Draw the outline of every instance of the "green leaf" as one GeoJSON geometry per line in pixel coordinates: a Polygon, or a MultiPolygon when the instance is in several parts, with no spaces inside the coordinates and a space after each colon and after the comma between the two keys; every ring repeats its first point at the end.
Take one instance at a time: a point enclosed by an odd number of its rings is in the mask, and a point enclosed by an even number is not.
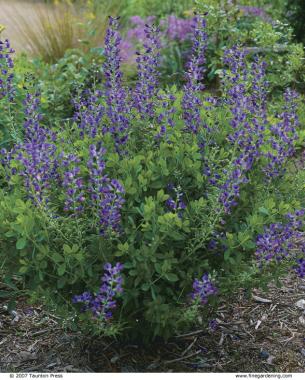
{"type": "Polygon", "coordinates": [[[27,243],[27,240],[26,239],[22,237],[23,238],[18,239],[16,244],[16,248],[19,250],[20,250],[24,249],[27,243]]]}
{"type": "Polygon", "coordinates": [[[243,246],[245,249],[255,249],[256,247],[256,246],[255,242],[251,241],[248,241],[244,243],[243,246]]]}
{"type": "Polygon", "coordinates": [[[259,212],[264,215],[269,215],[269,210],[262,206],[263,207],[259,207],[259,212]]]}
{"type": "Polygon", "coordinates": [[[160,263],[155,263],[154,265],[155,269],[158,274],[162,274],[163,273],[162,264],[160,263]]]}
{"type": "Polygon", "coordinates": [[[141,290],[146,291],[148,291],[150,287],[150,284],[146,283],[141,286],[141,290]]]}
{"type": "Polygon", "coordinates": [[[165,277],[168,281],[173,282],[175,282],[179,280],[178,276],[176,274],[172,273],[169,273],[165,275],[165,277]]]}
{"type": "Polygon", "coordinates": [[[63,276],[65,274],[66,270],[66,266],[65,264],[61,264],[58,268],[57,272],[59,276],[63,276]]]}
{"type": "Polygon", "coordinates": [[[64,253],[67,254],[71,254],[72,252],[72,250],[69,245],[65,244],[63,246],[64,253]]]}
{"type": "Polygon", "coordinates": [[[227,249],[224,253],[224,261],[228,261],[230,257],[231,252],[229,248],[228,251],[227,249]]]}
{"type": "Polygon", "coordinates": [[[65,286],[66,282],[66,278],[64,277],[62,277],[58,279],[57,282],[57,288],[60,289],[61,289],[65,286]]]}
{"type": "Polygon", "coordinates": [[[6,232],[5,235],[7,237],[11,237],[15,236],[16,233],[14,231],[10,230],[6,232]]]}
{"type": "Polygon", "coordinates": [[[28,271],[28,267],[26,266],[22,266],[21,268],[20,266],[19,272],[20,274],[24,274],[28,271]]]}
{"type": "Polygon", "coordinates": [[[52,259],[53,259],[55,263],[59,263],[65,260],[63,258],[58,252],[54,252],[56,253],[52,253],[52,259]]]}

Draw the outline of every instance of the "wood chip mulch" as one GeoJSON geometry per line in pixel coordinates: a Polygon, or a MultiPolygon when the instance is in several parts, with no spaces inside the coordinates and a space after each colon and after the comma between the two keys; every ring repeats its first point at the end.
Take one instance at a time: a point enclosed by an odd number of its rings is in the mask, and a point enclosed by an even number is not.
{"type": "Polygon", "coordinates": [[[15,310],[9,312],[7,308],[8,299],[0,299],[0,372],[294,372],[305,373],[305,280],[298,279],[294,274],[289,274],[288,278],[283,279],[281,289],[271,284],[266,294],[254,289],[251,299],[247,297],[243,289],[239,289],[230,300],[223,300],[217,311],[216,319],[219,324],[215,331],[200,328],[172,339],[167,343],[156,343],[148,349],[138,344],[122,344],[118,342],[100,338],[91,339],[62,329],[59,319],[41,306],[29,306],[25,299],[19,298],[15,310]]]}

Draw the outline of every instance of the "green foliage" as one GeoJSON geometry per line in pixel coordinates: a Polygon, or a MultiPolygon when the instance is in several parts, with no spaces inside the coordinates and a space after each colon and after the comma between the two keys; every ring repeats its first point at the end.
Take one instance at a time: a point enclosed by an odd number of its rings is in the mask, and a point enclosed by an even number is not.
{"type": "Polygon", "coordinates": [[[290,1],[286,1],[286,8],[285,10],[286,16],[291,24],[294,30],[295,39],[300,42],[304,45],[305,41],[305,19],[304,4],[303,0],[288,0],[290,1]]]}
{"type": "MultiPolygon", "coordinates": [[[[267,186],[259,169],[253,172],[248,183],[243,186],[239,205],[231,215],[225,215],[219,207],[217,188],[208,185],[202,169],[202,158],[196,138],[185,134],[178,128],[170,130],[171,144],[164,141],[158,144],[154,141],[151,128],[144,129],[139,120],[139,129],[135,127],[128,143],[129,155],[121,156],[114,152],[111,137],[106,135],[103,142],[107,150],[106,161],[106,172],[113,178],[119,178],[126,191],[124,208],[122,214],[122,232],[120,236],[113,235],[106,239],[100,236],[94,215],[89,212],[76,219],[62,213],[63,193],[53,188],[51,201],[47,209],[42,206],[37,208],[28,200],[20,177],[14,174],[7,185],[2,172],[2,189],[0,195],[0,256],[7,273],[20,275],[33,300],[39,299],[56,308],[66,321],[68,327],[76,329],[78,325],[87,332],[111,335],[121,333],[150,340],[153,336],[162,336],[166,338],[196,322],[199,314],[208,312],[197,305],[190,306],[188,298],[193,279],[207,272],[215,274],[222,294],[230,293],[237,286],[248,288],[259,285],[282,273],[278,268],[268,272],[262,277],[254,261],[255,241],[257,234],[262,232],[263,226],[282,219],[285,214],[303,205],[304,171],[296,172],[292,164],[285,176],[267,186]],[[87,315],[76,316],[71,303],[72,295],[81,293],[85,289],[97,289],[104,262],[124,262],[124,292],[114,323],[101,330],[94,325],[87,315]],[[183,191],[187,207],[181,219],[177,211],[169,209],[165,204],[170,195],[167,188],[170,183],[183,191]],[[207,247],[216,230],[221,238],[219,242],[227,248],[214,252],[207,247]]],[[[226,143],[226,137],[230,130],[226,107],[205,112],[205,122],[211,126],[218,122],[223,126],[212,135],[220,148],[206,148],[206,158],[217,167],[227,165],[236,156],[226,143]]],[[[64,145],[63,150],[76,153],[83,159],[80,168],[85,179],[89,172],[86,163],[90,141],[86,139],[80,141],[78,133],[70,123],[62,123],[59,136],[64,145]]],[[[179,126],[179,101],[177,100],[177,121],[179,126]]],[[[177,99],[182,95],[177,92],[177,99]]]]}
{"type": "Polygon", "coordinates": [[[21,138],[21,133],[23,122],[23,102],[26,92],[33,91],[37,88],[41,95],[42,111],[45,123],[48,125],[55,123],[60,123],[72,117],[74,112],[72,100],[81,91],[85,88],[91,88],[101,81],[101,68],[103,60],[103,49],[99,48],[92,48],[87,54],[80,49],[68,50],[63,58],[62,58],[55,64],[47,64],[38,59],[30,60],[25,54],[19,55],[15,61],[14,78],[16,93],[15,101],[12,105],[4,99],[0,101],[0,146],[4,146],[9,145],[21,138]]]}
{"type": "Polygon", "coordinates": [[[293,42],[293,37],[292,28],[287,24],[275,17],[283,10],[283,4],[277,8],[275,4],[259,4],[249,1],[244,3],[251,6],[260,6],[268,10],[272,20],[265,20],[259,17],[250,16],[246,14],[236,5],[225,5],[221,2],[213,0],[206,2],[199,2],[199,7],[203,12],[207,12],[207,24],[210,38],[207,57],[208,63],[208,71],[207,75],[209,80],[217,83],[219,71],[221,68],[221,59],[224,50],[238,44],[249,48],[254,54],[258,54],[263,57],[268,62],[267,77],[273,90],[277,90],[289,85],[303,89],[305,80],[304,59],[304,50],[302,45],[293,42]]]}

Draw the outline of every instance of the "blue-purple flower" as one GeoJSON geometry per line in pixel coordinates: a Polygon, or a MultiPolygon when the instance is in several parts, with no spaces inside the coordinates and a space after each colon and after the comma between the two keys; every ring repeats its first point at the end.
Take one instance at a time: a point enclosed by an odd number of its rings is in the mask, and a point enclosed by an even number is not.
{"type": "Polygon", "coordinates": [[[205,19],[201,16],[197,16],[194,20],[193,45],[191,58],[188,64],[186,75],[186,83],[183,88],[184,92],[181,105],[183,112],[183,116],[186,131],[196,134],[202,126],[202,122],[200,112],[202,105],[200,94],[204,87],[202,82],[203,80],[205,69],[204,65],[205,63],[205,55],[207,44],[207,35],[205,31],[206,25],[205,19]]]}
{"type": "Polygon", "coordinates": [[[181,218],[183,215],[183,213],[187,206],[186,205],[183,199],[184,198],[184,194],[182,191],[180,186],[175,187],[173,184],[169,184],[167,187],[170,192],[174,194],[174,196],[169,196],[165,203],[166,203],[167,208],[173,212],[177,212],[178,216],[181,218]]]}
{"type": "Polygon", "coordinates": [[[115,298],[120,295],[123,291],[122,285],[123,281],[121,273],[123,269],[123,265],[119,263],[113,266],[109,263],[104,265],[104,274],[101,280],[101,285],[98,292],[94,295],[87,291],[80,295],[75,295],[72,299],[73,303],[83,303],[82,312],[90,311],[94,318],[98,318],[104,321],[108,320],[113,316],[113,311],[117,305],[115,298]]]}
{"type": "Polygon", "coordinates": [[[76,216],[84,210],[84,203],[86,199],[85,194],[85,188],[84,181],[80,173],[79,159],[75,157],[75,159],[70,162],[65,172],[64,173],[63,180],[62,184],[66,191],[66,197],[65,202],[64,211],[71,211],[73,216],[76,216]]]}
{"type": "Polygon", "coordinates": [[[208,302],[208,298],[213,295],[217,294],[218,290],[213,283],[208,274],[204,274],[200,280],[199,279],[195,279],[193,283],[193,291],[191,294],[191,298],[195,301],[199,300],[201,304],[205,304],[208,302]]]}
{"type": "Polygon", "coordinates": [[[274,223],[269,226],[264,228],[264,233],[257,236],[255,256],[260,267],[272,262],[278,263],[284,260],[295,261],[297,265],[294,268],[300,277],[304,276],[304,264],[305,244],[304,223],[301,218],[305,215],[305,210],[298,210],[293,214],[289,214],[286,216],[287,220],[285,223],[274,223]],[[304,257],[299,258],[300,254],[304,257]]]}
{"type": "Polygon", "coordinates": [[[121,214],[121,210],[124,203],[124,199],[123,196],[125,192],[124,188],[118,180],[109,178],[104,172],[105,166],[104,156],[106,151],[102,146],[98,147],[92,143],[89,150],[89,159],[88,163],[89,175],[89,192],[91,196],[91,203],[94,210],[99,219],[100,231],[101,235],[106,235],[110,233],[118,233],[120,230],[121,214]]]}
{"type": "Polygon", "coordinates": [[[95,138],[102,130],[102,120],[105,114],[105,108],[101,101],[103,93],[101,90],[97,90],[93,91],[84,91],[77,100],[76,97],[73,101],[75,112],[73,118],[77,124],[80,131],[80,136],[83,137],[86,135],[90,136],[91,138],[95,138]]]}
{"type": "Polygon", "coordinates": [[[267,178],[271,179],[284,173],[286,169],[284,165],[287,159],[293,155],[295,151],[294,144],[298,137],[297,128],[299,125],[299,120],[297,114],[297,104],[298,94],[294,91],[288,88],[284,94],[284,104],[283,111],[279,116],[280,121],[270,127],[271,136],[268,140],[270,148],[268,152],[264,155],[268,159],[268,163],[263,170],[267,177],[267,178]]]}
{"type": "Polygon", "coordinates": [[[226,92],[225,102],[228,106],[232,116],[230,123],[232,130],[228,137],[228,141],[232,146],[236,156],[233,160],[230,168],[224,173],[227,178],[224,184],[221,186],[222,190],[219,199],[226,213],[230,213],[232,207],[237,205],[237,199],[239,198],[241,185],[248,182],[247,174],[252,168],[256,161],[261,157],[261,153],[260,149],[264,142],[264,131],[267,123],[266,106],[267,83],[265,79],[265,75],[266,63],[255,57],[249,72],[246,63],[246,56],[247,52],[240,47],[235,46],[226,51],[224,57],[224,63],[228,66],[229,70],[224,70],[224,88],[226,92]],[[250,89],[247,88],[247,83],[251,84],[250,89]]]}
{"type": "Polygon", "coordinates": [[[130,111],[128,105],[127,96],[127,92],[122,83],[122,77],[120,51],[121,36],[118,30],[119,27],[118,18],[109,17],[109,26],[106,33],[105,42],[105,60],[103,67],[105,78],[105,93],[106,109],[105,111],[108,118],[107,124],[103,127],[104,131],[108,131],[113,135],[117,150],[120,152],[122,147],[121,146],[125,144],[128,138],[129,126],[130,125],[129,116],[130,111]]]}
{"type": "Polygon", "coordinates": [[[146,25],[144,30],[146,38],[143,45],[144,49],[144,53],[138,53],[137,59],[136,57],[138,78],[133,93],[133,104],[139,115],[142,119],[155,117],[155,98],[159,91],[158,87],[160,56],[160,48],[159,29],[153,25],[146,25]]]}
{"type": "Polygon", "coordinates": [[[14,99],[14,95],[15,93],[13,85],[13,81],[14,75],[13,73],[14,63],[11,55],[15,52],[12,48],[8,39],[4,41],[0,41],[0,100],[5,97],[8,97],[8,99],[11,103],[14,99]]]}
{"type": "Polygon", "coordinates": [[[24,183],[30,197],[35,204],[48,203],[50,194],[51,184],[58,180],[58,162],[56,140],[56,135],[47,129],[43,128],[41,125],[42,116],[39,110],[40,102],[40,94],[36,92],[35,94],[27,93],[24,103],[25,108],[24,111],[25,118],[24,125],[24,141],[16,145],[10,153],[10,161],[14,159],[20,162],[21,166],[19,170],[18,174],[24,178],[24,183]]]}

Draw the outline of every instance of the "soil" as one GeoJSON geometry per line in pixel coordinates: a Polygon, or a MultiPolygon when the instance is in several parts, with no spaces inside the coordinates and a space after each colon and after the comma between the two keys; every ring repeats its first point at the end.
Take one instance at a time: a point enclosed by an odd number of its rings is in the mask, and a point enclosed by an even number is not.
{"type": "MultiPolygon", "coordinates": [[[[201,327],[184,335],[172,338],[168,343],[155,343],[148,349],[140,345],[124,344],[114,340],[99,338],[92,338],[64,330],[61,326],[60,320],[41,306],[29,306],[23,298],[18,299],[15,310],[8,312],[7,306],[9,299],[0,300],[0,372],[287,372],[305,373],[305,306],[295,304],[301,300],[305,300],[305,280],[301,280],[292,273],[282,280],[282,288],[277,288],[274,284],[270,284],[268,292],[264,293],[254,290],[251,298],[247,297],[243,289],[239,289],[230,300],[224,299],[216,314],[218,325],[215,331],[207,330],[201,327]]],[[[0,283],[0,289],[5,289],[4,285],[0,283]]]]}

